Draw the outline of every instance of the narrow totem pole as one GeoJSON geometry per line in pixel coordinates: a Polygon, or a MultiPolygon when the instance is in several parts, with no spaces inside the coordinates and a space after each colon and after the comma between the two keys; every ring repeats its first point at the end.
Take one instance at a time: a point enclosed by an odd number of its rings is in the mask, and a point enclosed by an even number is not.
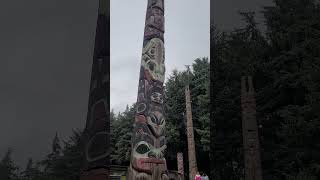
{"type": "Polygon", "coordinates": [[[166,148],[165,133],[164,135],[165,122],[163,105],[164,101],[163,98],[164,94],[163,85],[165,77],[165,67],[164,62],[165,58],[164,49],[164,0],[148,0],[144,36],[143,49],[141,63],[136,110],[134,127],[131,145],[132,149],[131,155],[130,166],[128,169],[128,180],[168,180],[166,162],[164,156],[164,152],[166,148]]]}
{"type": "Polygon", "coordinates": [[[241,96],[242,118],[243,140],[244,151],[245,173],[245,180],[262,180],[261,164],[260,155],[260,149],[258,132],[258,128],[256,118],[256,107],[254,87],[253,86],[252,79],[249,75],[247,82],[247,77],[242,77],[241,82],[241,96]]]}
{"type": "Polygon", "coordinates": [[[195,144],[194,139],[193,124],[192,117],[191,100],[189,86],[188,84],[185,88],[186,105],[187,117],[187,132],[188,146],[188,150],[189,168],[189,179],[192,180],[193,180],[198,170],[197,166],[196,157],[195,144]]]}
{"type": "Polygon", "coordinates": [[[99,0],[99,10],[97,24],[93,59],[91,79],[89,97],[87,117],[86,125],[83,136],[84,159],[83,172],[81,175],[81,180],[106,180],[109,176],[109,166],[110,164],[109,159],[110,141],[109,136],[110,132],[109,105],[109,99],[110,89],[109,84],[110,50],[109,45],[110,39],[109,34],[110,30],[109,21],[110,23],[109,8],[109,0],[99,0]]]}
{"type": "Polygon", "coordinates": [[[177,159],[178,173],[182,176],[180,177],[184,178],[184,168],[183,157],[183,153],[177,153],[177,159]]]}

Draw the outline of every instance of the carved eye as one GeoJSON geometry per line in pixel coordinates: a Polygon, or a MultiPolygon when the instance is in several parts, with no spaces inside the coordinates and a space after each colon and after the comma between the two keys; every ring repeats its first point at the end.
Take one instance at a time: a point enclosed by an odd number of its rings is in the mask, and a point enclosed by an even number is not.
{"type": "Polygon", "coordinates": [[[146,144],[141,144],[137,147],[136,151],[140,154],[144,154],[150,151],[149,145],[148,147],[146,144]]]}
{"type": "Polygon", "coordinates": [[[162,117],[160,124],[161,125],[163,125],[165,121],[164,117],[163,119],[162,117]]]}
{"type": "Polygon", "coordinates": [[[140,113],[145,111],[147,107],[146,108],[146,104],[142,103],[138,105],[137,108],[137,113],[140,113]]]}
{"type": "Polygon", "coordinates": [[[151,97],[154,99],[156,99],[161,98],[159,93],[152,93],[151,97]]]}
{"type": "Polygon", "coordinates": [[[154,123],[156,123],[156,118],[153,116],[151,116],[151,121],[154,123]]]}

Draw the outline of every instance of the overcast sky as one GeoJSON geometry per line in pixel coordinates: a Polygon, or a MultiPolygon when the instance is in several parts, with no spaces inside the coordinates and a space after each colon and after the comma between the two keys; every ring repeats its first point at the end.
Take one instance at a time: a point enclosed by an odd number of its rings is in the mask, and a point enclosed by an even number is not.
{"type": "MultiPolygon", "coordinates": [[[[20,165],[24,164],[29,156],[39,160],[50,151],[52,138],[57,130],[61,138],[69,137],[73,128],[83,128],[85,124],[87,109],[90,75],[98,5],[98,0],[1,0],[0,7],[0,119],[0,159],[8,147],[14,148],[14,160],[20,165]]],[[[112,107],[121,111],[126,105],[135,102],[136,98],[139,71],[146,6],[147,0],[111,0],[111,34],[111,93],[112,107]]],[[[173,68],[184,69],[184,64],[191,64],[194,58],[209,55],[208,35],[209,11],[208,0],[165,0],[166,27],[165,40],[167,73],[171,72],[173,68]]],[[[215,21],[219,26],[229,28],[240,23],[237,14],[237,9],[258,9],[259,5],[268,0],[244,0],[240,1],[230,0],[215,0],[215,21]]]]}
{"type": "Polygon", "coordinates": [[[56,131],[63,137],[69,136],[73,128],[83,128],[86,118],[90,75],[98,5],[98,1],[87,0],[83,1],[75,0],[1,0],[0,7],[0,111],[0,159],[4,154],[7,148],[12,146],[14,160],[21,166],[30,156],[38,160],[50,152],[51,143],[56,131]]]}
{"type": "MultiPolygon", "coordinates": [[[[111,91],[111,107],[116,111],[123,111],[127,104],[132,105],[136,100],[141,59],[146,10],[147,4],[147,0],[111,0],[111,73],[111,91]]],[[[209,0],[165,0],[165,56],[166,78],[168,78],[173,69],[184,70],[186,65],[191,65],[196,58],[201,57],[209,57],[210,46],[209,37],[210,11],[209,0]]]]}

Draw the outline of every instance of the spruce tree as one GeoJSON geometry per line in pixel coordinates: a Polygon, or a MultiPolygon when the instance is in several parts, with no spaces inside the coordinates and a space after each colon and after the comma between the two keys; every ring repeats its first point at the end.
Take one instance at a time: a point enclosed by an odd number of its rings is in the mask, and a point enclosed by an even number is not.
{"type": "Polygon", "coordinates": [[[1,159],[0,164],[0,179],[7,180],[17,180],[18,178],[18,168],[17,166],[12,159],[11,155],[12,155],[13,150],[9,148],[6,153],[4,157],[1,159]]]}

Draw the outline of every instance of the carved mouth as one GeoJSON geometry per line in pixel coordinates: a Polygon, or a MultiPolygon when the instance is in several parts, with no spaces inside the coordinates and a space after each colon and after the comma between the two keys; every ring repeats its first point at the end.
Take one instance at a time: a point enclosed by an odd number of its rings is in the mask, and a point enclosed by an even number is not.
{"type": "Polygon", "coordinates": [[[143,158],[145,159],[141,159],[141,163],[145,163],[158,164],[164,164],[165,162],[165,161],[161,159],[151,158],[143,158]]]}
{"type": "Polygon", "coordinates": [[[134,160],[135,164],[134,162],[134,168],[138,170],[138,171],[142,171],[150,174],[151,173],[153,168],[156,166],[163,166],[165,169],[166,164],[164,159],[148,158],[141,158],[134,160]]]}

